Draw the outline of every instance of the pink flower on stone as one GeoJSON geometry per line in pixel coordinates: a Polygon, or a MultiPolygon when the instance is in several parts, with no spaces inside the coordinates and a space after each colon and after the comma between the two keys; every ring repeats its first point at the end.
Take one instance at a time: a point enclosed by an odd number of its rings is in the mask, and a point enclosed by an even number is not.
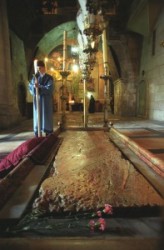
{"type": "Polygon", "coordinates": [[[106,227],[106,223],[104,219],[103,218],[99,218],[98,220],[99,224],[99,229],[102,231],[104,231],[106,227]]]}
{"type": "Polygon", "coordinates": [[[93,231],[94,231],[95,225],[95,221],[94,220],[90,220],[89,222],[90,230],[93,231]]]}
{"type": "Polygon", "coordinates": [[[97,211],[97,216],[100,217],[102,216],[102,212],[101,211],[97,211]]]}
{"type": "Polygon", "coordinates": [[[112,206],[108,204],[105,204],[105,208],[104,208],[103,212],[107,214],[112,214],[113,213],[112,208],[112,206]]]}
{"type": "Polygon", "coordinates": [[[92,230],[92,233],[95,229],[95,228],[100,230],[103,231],[106,229],[106,222],[104,218],[102,218],[103,216],[103,214],[112,214],[113,212],[112,206],[109,204],[105,204],[104,209],[101,211],[99,210],[93,214],[92,213],[92,217],[97,215],[99,218],[98,220],[94,221],[95,220],[90,220],[89,224],[91,232],[92,230]]]}

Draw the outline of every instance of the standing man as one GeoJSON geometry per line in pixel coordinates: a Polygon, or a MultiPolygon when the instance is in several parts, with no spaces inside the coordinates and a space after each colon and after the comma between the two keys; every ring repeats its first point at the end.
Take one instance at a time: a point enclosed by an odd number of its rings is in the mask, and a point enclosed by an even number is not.
{"type": "Polygon", "coordinates": [[[38,136],[38,112],[37,107],[36,92],[36,88],[38,88],[39,96],[40,124],[40,128],[42,132],[46,133],[46,136],[51,133],[53,132],[53,81],[53,77],[45,72],[45,66],[44,62],[40,60],[41,61],[37,61],[37,67],[38,71],[32,79],[29,84],[29,89],[30,93],[34,96],[33,105],[33,125],[35,136],[38,136]]]}

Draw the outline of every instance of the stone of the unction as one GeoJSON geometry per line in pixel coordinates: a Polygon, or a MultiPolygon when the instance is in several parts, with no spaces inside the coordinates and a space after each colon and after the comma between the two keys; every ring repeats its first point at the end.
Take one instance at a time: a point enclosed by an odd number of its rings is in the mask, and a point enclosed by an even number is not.
{"type": "Polygon", "coordinates": [[[65,211],[77,212],[78,211],[87,211],[104,207],[104,204],[110,204],[114,207],[128,207],[148,205],[163,205],[163,200],[156,192],[139,172],[135,168],[129,161],[125,159],[121,153],[108,138],[108,134],[102,131],[67,131],[64,135],[64,140],[58,152],[55,162],[55,171],[54,175],[44,180],[40,189],[40,195],[38,202],[35,201],[35,207],[40,207],[45,210],[58,212],[65,211]]]}

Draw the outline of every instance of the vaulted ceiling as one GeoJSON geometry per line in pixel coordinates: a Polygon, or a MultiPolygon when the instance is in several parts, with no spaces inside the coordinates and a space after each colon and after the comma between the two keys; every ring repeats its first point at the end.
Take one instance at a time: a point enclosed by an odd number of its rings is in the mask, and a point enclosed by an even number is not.
{"type": "MultiPolygon", "coordinates": [[[[77,0],[42,0],[7,0],[7,4],[9,23],[10,29],[14,31],[24,42],[27,47],[35,47],[42,37],[46,35],[50,31],[56,27],[62,24],[66,23],[70,21],[76,21],[76,18],[79,7],[79,4],[77,0]]],[[[110,27],[117,30],[121,30],[125,28],[128,18],[130,5],[133,0],[107,0],[103,1],[107,4],[107,8],[111,8],[112,4],[116,6],[116,15],[107,15],[110,20],[110,27]]]]}
{"type": "Polygon", "coordinates": [[[47,4],[52,1],[38,0],[7,0],[7,4],[9,23],[10,29],[14,31],[24,42],[28,47],[32,47],[47,33],[52,29],[57,26],[66,22],[76,19],[77,9],[78,9],[76,0],[66,1],[67,0],[54,1],[58,3],[58,13],[53,13],[52,7],[47,4]]]}

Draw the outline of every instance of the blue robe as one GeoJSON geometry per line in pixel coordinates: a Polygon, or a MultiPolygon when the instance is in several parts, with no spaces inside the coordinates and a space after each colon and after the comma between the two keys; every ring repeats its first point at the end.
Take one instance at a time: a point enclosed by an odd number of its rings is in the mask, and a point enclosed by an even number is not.
{"type": "MultiPolygon", "coordinates": [[[[39,89],[39,95],[40,113],[40,123],[41,131],[47,133],[52,133],[53,131],[53,77],[48,74],[44,74],[44,76],[43,77],[39,75],[38,79],[39,89]]],[[[35,83],[35,78],[33,77],[29,84],[29,90],[31,94],[34,98],[33,99],[33,125],[35,134],[37,134],[38,130],[37,106],[36,103],[36,90],[34,85],[35,83]]]]}

